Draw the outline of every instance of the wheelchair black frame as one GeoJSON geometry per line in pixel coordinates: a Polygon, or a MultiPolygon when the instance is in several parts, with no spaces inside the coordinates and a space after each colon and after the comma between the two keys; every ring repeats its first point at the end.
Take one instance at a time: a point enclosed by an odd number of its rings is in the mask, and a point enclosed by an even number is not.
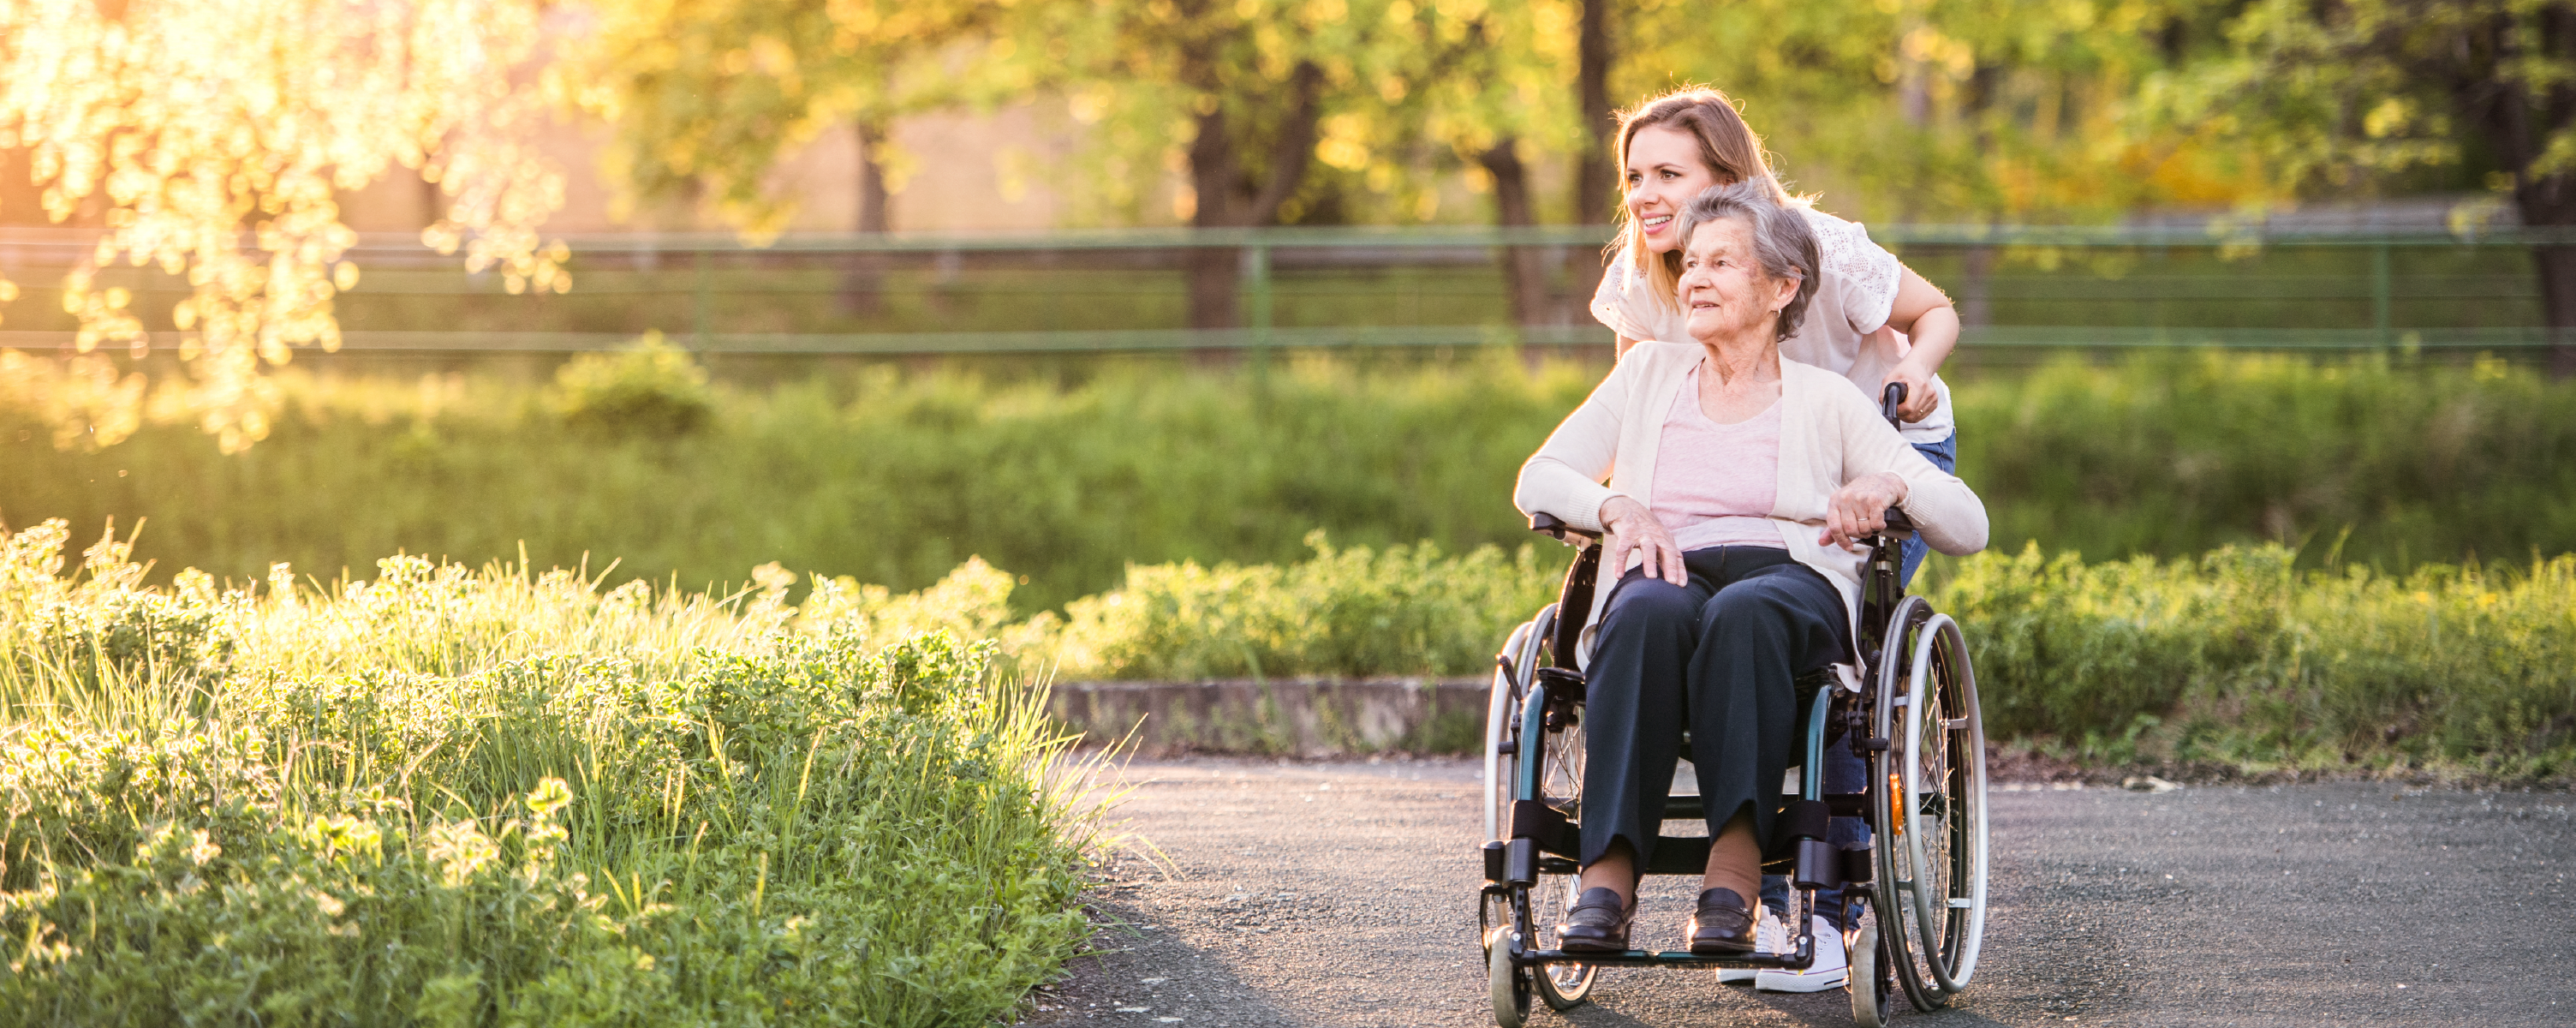
{"type": "MultiPolygon", "coordinates": [[[[1577,873],[1569,819],[1548,805],[1541,784],[1546,773],[1546,733],[1578,729],[1574,708],[1584,697],[1584,680],[1573,660],[1600,576],[1600,537],[1540,512],[1529,527],[1583,548],[1567,571],[1548,645],[1554,665],[1530,672],[1530,696],[1521,696],[1511,820],[1501,840],[1484,841],[1485,897],[1502,897],[1513,925],[1479,925],[1489,946],[1505,946],[1516,970],[1539,976],[1552,964],[1595,966],[1703,966],[1800,971],[1816,964],[1815,889],[1844,885],[1844,901],[1861,904],[1853,923],[1878,903],[1878,854],[1868,845],[1845,851],[1825,841],[1828,817],[1870,817],[1896,803],[1892,785],[1874,769],[1860,794],[1824,794],[1824,750],[1838,718],[1843,738],[1864,764],[1891,748],[1891,737],[1878,737],[1878,679],[1905,657],[1890,650],[1933,615],[1923,602],[1906,609],[1900,544],[1915,531],[1903,510],[1887,510],[1886,527],[1869,537],[1860,602],[1860,689],[1855,694],[1834,683],[1816,683],[1816,701],[1808,701],[1806,760],[1798,777],[1798,798],[1782,816],[1791,855],[1762,862],[1764,873],[1790,873],[1790,884],[1803,899],[1793,951],[1775,956],[1705,956],[1685,950],[1570,953],[1521,947],[1538,936],[1529,895],[1541,873],[1577,873]],[[1900,610],[1910,613],[1890,640],[1888,626],[1900,610]]],[[[1905,917],[1880,917],[1878,952],[1867,964],[1874,996],[1883,1003],[1899,988],[1919,1010],[1935,1010],[1948,996],[1893,965],[1906,949],[1905,941],[1883,939],[1883,930],[1901,930],[1905,917]]],[[[1709,845],[1665,836],[1643,873],[1703,873],[1709,845]]],[[[1664,807],[1664,820],[1698,815],[1698,796],[1674,796],[1664,807]]],[[[1891,383],[1882,406],[1892,424],[1905,387],[1891,383]]],[[[1504,676],[1520,672],[1503,653],[1504,676]]],[[[1479,923],[1493,902],[1479,898],[1479,923]]],[[[1851,974],[1863,974],[1857,957],[1851,974]]]]}
{"type": "MultiPolygon", "coordinates": [[[[1801,916],[1792,951],[1774,956],[1694,954],[1686,950],[1607,953],[1522,949],[1523,940],[1537,938],[1528,893],[1542,874],[1576,874],[1572,824],[1543,801],[1544,746],[1515,754],[1512,813],[1505,839],[1484,844],[1488,896],[1501,896],[1520,922],[1494,942],[1511,947],[1514,965],[1535,972],[1548,965],[1762,968],[1797,971],[1812,967],[1817,953],[1811,918],[1801,916]]],[[[1844,738],[1862,760],[1889,747],[1889,739],[1872,737],[1875,690],[1865,686],[1858,694],[1838,687],[1829,674],[1801,679],[1801,692],[1813,684],[1816,702],[1810,701],[1798,802],[1809,804],[1809,818],[1783,817],[1791,842],[1790,856],[1765,859],[1765,874],[1787,874],[1812,912],[1818,888],[1850,886],[1846,899],[1871,904],[1872,852],[1867,846],[1844,851],[1826,842],[1824,815],[1867,817],[1876,804],[1888,802],[1887,787],[1874,773],[1863,793],[1822,794],[1822,756],[1838,714],[1844,738]]],[[[1582,548],[1561,592],[1551,647],[1555,664],[1530,676],[1533,694],[1522,699],[1517,743],[1523,749],[1549,732],[1577,729],[1571,708],[1583,700],[1584,682],[1574,665],[1575,642],[1597,586],[1601,547],[1596,536],[1539,514],[1532,528],[1582,548]]],[[[1901,511],[1889,511],[1889,528],[1868,538],[1859,645],[1863,682],[1872,681],[1886,658],[1885,625],[1905,596],[1899,581],[1899,543],[1912,532],[1901,511]]],[[[1642,874],[1703,874],[1707,842],[1667,837],[1642,874]]],[[[1700,816],[1697,797],[1668,797],[1664,816],[1669,820],[1700,816]]]]}

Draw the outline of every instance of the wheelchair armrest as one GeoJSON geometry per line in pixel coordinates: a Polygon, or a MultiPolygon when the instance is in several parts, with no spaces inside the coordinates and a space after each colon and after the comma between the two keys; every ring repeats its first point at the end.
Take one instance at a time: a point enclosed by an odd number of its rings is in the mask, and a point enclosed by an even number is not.
{"type": "Polygon", "coordinates": [[[1912,524],[1908,515],[1899,508],[1891,507],[1885,513],[1885,527],[1881,533],[1891,538],[1902,539],[1916,535],[1916,528],[1912,524]]]}
{"type": "Polygon", "coordinates": [[[1573,527],[1554,515],[1544,512],[1540,512],[1530,516],[1530,527],[1532,531],[1547,534],[1561,542],[1572,544],[1578,539],[1589,541],[1599,541],[1599,533],[1573,527]]]}

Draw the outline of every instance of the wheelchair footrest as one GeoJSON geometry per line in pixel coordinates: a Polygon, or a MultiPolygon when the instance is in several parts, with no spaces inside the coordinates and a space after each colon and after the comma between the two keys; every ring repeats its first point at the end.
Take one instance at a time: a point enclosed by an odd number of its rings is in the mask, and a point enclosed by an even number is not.
{"type": "Polygon", "coordinates": [[[1519,963],[1529,966],[1556,964],[1580,964],[1598,966],[1676,966],[1754,968],[1790,970],[1805,970],[1814,963],[1813,947],[1820,944],[1841,945],[1840,939],[1829,942],[1813,941],[1805,951],[1769,956],[1750,954],[1706,956],[1686,951],[1655,951],[1633,950],[1616,953],[1567,952],[1560,950],[1531,950],[1517,954],[1519,963]]]}

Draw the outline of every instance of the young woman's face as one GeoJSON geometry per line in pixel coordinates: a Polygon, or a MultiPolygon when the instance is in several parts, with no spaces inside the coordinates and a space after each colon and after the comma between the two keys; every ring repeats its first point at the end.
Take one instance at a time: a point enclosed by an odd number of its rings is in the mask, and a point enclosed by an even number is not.
{"type": "Polygon", "coordinates": [[[1683,267],[1677,285],[1688,332],[1696,340],[1705,342],[1768,326],[1796,288],[1796,279],[1774,279],[1765,274],[1754,251],[1751,225],[1744,218],[1721,218],[1698,225],[1683,255],[1683,267]]]}
{"type": "Polygon", "coordinates": [[[1711,186],[1726,184],[1702,159],[1697,139],[1687,132],[1661,125],[1648,125],[1637,130],[1629,139],[1623,176],[1626,208],[1650,253],[1668,253],[1680,248],[1672,218],[1690,199],[1711,186]]]}

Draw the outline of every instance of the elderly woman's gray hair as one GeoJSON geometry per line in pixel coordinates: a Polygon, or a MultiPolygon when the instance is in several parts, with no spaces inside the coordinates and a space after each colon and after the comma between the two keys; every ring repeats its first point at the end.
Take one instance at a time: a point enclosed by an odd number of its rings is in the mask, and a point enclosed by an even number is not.
{"type": "Polygon", "coordinates": [[[1773,279],[1796,277],[1798,284],[1794,297],[1779,311],[1774,338],[1784,340],[1796,334],[1820,281],[1818,244],[1803,211],[1778,199],[1783,193],[1778,185],[1765,178],[1713,186],[1693,198],[1677,215],[1678,237],[1686,248],[1700,226],[1722,219],[1741,219],[1748,224],[1755,257],[1764,275],[1773,279]]]}

